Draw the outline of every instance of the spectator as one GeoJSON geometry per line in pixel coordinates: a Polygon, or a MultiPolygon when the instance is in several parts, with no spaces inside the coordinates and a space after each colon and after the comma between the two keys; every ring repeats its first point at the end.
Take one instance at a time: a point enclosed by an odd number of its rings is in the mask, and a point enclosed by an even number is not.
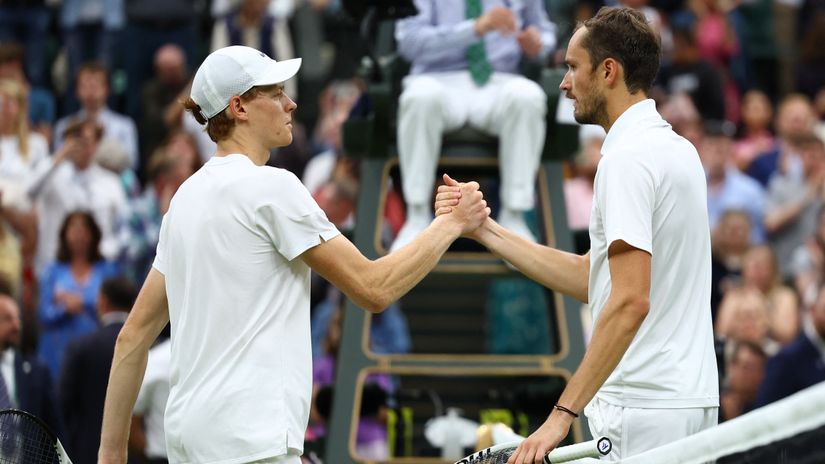
{"type": "Polygon", "coordinates": [[[177,97],[186,86],[188,82],[188,73],[186,58],[183,50],[175,44],[166,44],[158,49],[154,58],[154,65],[155,75],[143,86],[142,111],[140,123],[141,147],[141,179],[145,179],[144,172],[149,155],[159,146],[168,135],[170,129],[165,123],[163,117],[167,107],[171,104],[177,104],[177,97]]]}
{"type": "Polygon", "coordinates": [[[65,443],[68,452],[77,463],[93,463],[97,461],[97,452],[100,442],[101,424],[106,390],[116,339],[136,298],[137,290],[130,281],[122,277],[115,277],[104,280],[100,285],[97,300],[97,315],[101,326],[93,332],[76,338],[67,346],[60,378],[59,390],[61,406],[68,430],[68,438],[65,443]]]}
{"type": "Polygon", "coordinates": [[[795,341],[785,347],[771,359],[767,363],[765,377],[756,399],[756,407],[772,403],[813,385],[825,381],[825,323],[825,291],[820,290],[818,297],[803,319],[803,331],[795,341]]]}
{"type": "MultiPolygon", "coordinates": [[[[147,167],[148,182],[141,197],[130,200],[124,216],[120,220],[118,226],[118,240],[123,246],[120,252],[119,261],[127,276],[136,284],[142,284],[153,262],[158,241],[162,218],[168,209],[173,195],[184,181],[193,174],[199,165],[199,157],[193,150],[185,151],[176,149],[180,142],[171,142],[166,145],[158,148],[149,160],[147,167]]],[[[175,140],[180,136],[176,135],[171,140],[175,140]]]]}
{"type": "Polygon", "coordinates": [[[807,136],[814,130],[815,120],[815,114],[810,100],[802,94],[792,94],[785,97],[779,104],[775,123],[778,141],[774,148],[755,157],[748,167],[746,173],[760,182],[766,188],[772,176],[778,170],[786,174],[789,169],[795,169],[799,167],[797,148],[795,142],[799,139],[807,136]]]}
{"type": "Polygon", "coordinates": [[[93,161],[101,136],[101,128],[91,120],[73,122],[65,131],[64,138],[65,142],[54,156],[51,168],[39,177],[30,188],[29,192],[37,201],[39,236],[37,255],[37,269],[40,274],[46,265],[54,259],[58,241],[58,230],[68,212],[79,210],[89,210],[103,234],[100,251],[106,258],[112,260],[116,258],[120,246],[115,235],[115,227],[118,219],[124,212],[126,205],[126,197],[120,181],[116,175],[101,167],[93,161]]]}
{"type": "Polygon", "coordinates": [[[44,87],[30,85],[24,73],[25,52],[21,45],[14,43],[0,43],[0,79],[10,79],[19,83],[23,88],[28,90],[28,117],[34,131],[44,136],[49,144],[52,137],[52,131],[56,116],[56,112],[54,95],[44,87]]]}
{"type": "Polygon", "coordinates": [[[691,28],[682,26],[673,29],[674,47],[672,61],[669,65],[663,66],[658,78],[659,85],[665,89],[668,94],[686,93],[691,99],[703,120],[713,120],[722,121],[726,118],[724,93],[722,77],[717,69],[710,63],[701,57],[696,42],[695,31],[691,28]]]}
{"type": "MultiPolygon", "coordinates": [[[[92,61],[99,62],[108,69],[113,69],[118,42],[118,36],[124,24],[123,2],[118,0],[63,0],[60,9],[59,20],[63,35],[67,58],[67,75],[71,76],[68,88],[74,88],[73,80],[82,64],[92,61]]],[[[67,108],[72,111],[76,110],[77,102],[67,91],[67,108]]]]}
{"type": "Polygon", "coordinates": [[[6,391],[11,404],[0,404],[0,409],[15,408],[27,411],[42,419],[50,428],[62,438],[63,428],[56,402],[50,372],[36,357],[24,355],[19,349],[21,341],[21,319],[20,309],[16,301],[8,295],[0,294],[0,382],[4,382],[0,388],[6,391]]]}
{"type": "Polygon", "coordinates": [[[726,368],[727,376],[720,394],[720,421],[730,420],[748,412],[753,409],[757,394],[765,373],[766,355],[762,348],[757,344],[748,342],[737,343],[733,351],[733,354],[726,368]]]}
{"type": "Polygon", "coordinates": [[[749,90],[743,97],[742,102],[740,132],[737,138],[734,149],[734,159],[738,169],[746,171],[752,160],[761,154],[775,149],[776,141],[771,131],[771,123],[773,115],[773,107],[766,94],[759,90],[749,90]]]}
{"type": "Polygon", "coordinates": [[[698,149],[702,163],[706,173],[708,186],[708,212],[711,229],[715,228],[723,212],[729,210],[745,211],[749,214],[751,225],[751,242],[756,244],[764,242],[765,237],[763,222],[766,194],[761,185],[753,179],[741,173],[734,164],[733,128],[731,123],[719,121],[711,121],[706,123],[704,136],[698,149]]]}
{"type": "Polygon", "coordinates": [[[510,230],[535,242],[536,238],[525,222],[524,212],[533,208],[535,179],[545,138],[546,96],[539,85],[516,73],[521,58],[543,62],[556,46],[555,26],[549,21],[542,0],[530,0],[522,3],[520,9],[511,9],[502,1],[479,2],[478,12],[468,9],[466,16],[464,2],[438,2],[430,0],[415,0],[418,15],[397,21],[395,33],[400,54],[412,63],[411,74],[404,79],[398,114],[398,149],[404,196],[407,206],[407,220],[390,249],[397,250],[412,241],[430,222],[432,192],[443,133],[458,129],[466,124],[498,136],[501,177],[499,223],[510,230]]]}
{"type": "Polygon", "coordinates": [[[48,68],[46,46],[51,15],[46,0],[4,0],[0,5],[0,42],[15,42],[22,43],[27,51],[25,66],[26,74],[31,82],[39,86],[46,84],[48,68]]]}
{"type": "Polygon", "coordinates": [[[136,401],[130,436],[130,449],[136,451],[137,456],[143,456],[145,464],[168,464],[165,438],[164,423],[165,411],[170,389],[170,373],[171,341],[167,338],[159,343],[149,350],[145,375],[136,401]]]}
{"type": "Polygon", "coordinates": [[[768,304],[769,328],[768,336],[783,345],[795,339],[798,334],[800,323],[799,306],[796,293],[789,287],[783,284],[779,271],[776,255],[769,246],[757,246],[748,250],[744,256],[742,268],[742,286],[757,289],[765,297],[768,304]]]}
{"type": "Polygon", "coordinates": [[[825,140],[825,86],[817,92],[814,101],[815,114],[817,115],[817,119],[815,123],[814,131],[820,139],[825,140]]]}
{"type": "Polygon", "coordinates": [[[688,5],[696,16],[695,30],[696,44],[700,56],[714,66],[719,72],[722,79],[726,110],[725,119],[729,121],[739,121],[740,94],[731,72],[731,65],[741,52],[736,33],[726,10],[728,4],[715,0],[688,1],[688,5]]]}
{"type": "Polygon", "coordinates": [[[54,378],[58,377],[65,350],[71,340],[94,331],[98,327],[96,312],[99,290],[103,281],[116,273],[116,267],[102,258],[99,249],[101,233],[92,215],[86,212],[73,212],[66,217],[61,227],[57,260],[46,269],[40,285],[40,304],[39,313],[42,330],[39,347],[40,358],[45,362],[54,378]]]}
{"type": "Polygon", "coordinates": [[[787,159],[788,168],[775,174],[770,181],[764,222],[769,241],[776,252],[783,278],[791,278],[790,265],[793,252],[796,248],[800,244],[816,230],[817,215],[825,197],[825,147],[822,141],[812,134],[801,136],[788,145],[798,146],[799,156],[787,159]]]}
{"type": "Polygon", "coordinates": [[[724,294],[730,289],[738,285],[741,281],[741,271],[745,254],[751,246],[750,219],[748,214],[744,211],[730,210],[723,213],[716,227],[712,231],[712,272],[711,307],[714,323],[717,318],[718,309],[724,294]]]}
{"type": "Polygon", "coordinates": [[[819,292],[819,288],[825,283],[825,206],[819,210],[816,231],[793,252],[790,269],[794,277],[793,281],[797,292],[801,299],[801,306],[806,307],[813,304],[819,292]]]}
{"type": "MultiPolygon", "coordinates": [[[[245,45],[259,50],[277,61],[295,58],[295,53],[288,18],[284,16],[276,16],[271,13],[268,8],[270,4],[287,3],[282,1],[256,0],[242,0],[237,11],[225,15],[216,19],[212,31],[210,47],[211,51],[231,45],[245,45]]],[[[298,97],[297,80],[285,82],[286,93],[294,98],[298,97]]]]}
{"type": "Polygon", "coordinates": [[[747,342],[759,345],[769,355],[775,354],[779,349],[779,345],[769,337],[770,325],[769,301],[756,288],[741,286],[727,291],[721,303],[715,326],[715,337],[725,340],[725,359],[729,361],[737,343],[747,342]]]}
{"type": "Polygon", "coordinates": [[[64,117],[58,121],[55,128],[57,135],[54,145],[55,149],[59,149],[64,141],[60,138],[73,121],[87,119],[94,121],[102,127],[104,136],[120,143],[129,154],[130,168],[137,170],[139,161],[137,131],[134,121],[130,118],[113,111],[105,105],[110,92],[108,71],[102,64],[92,62],[82,65],[78,70],[76,76],[76,94],[81,107],[80,111],[64,117]]]}
{"type": "Polygon", "coordinates": [[[583,255],[590,249],[589,234],[588,230],[594,192],[594,183],[597,167],[601,157],[601,149],[605,136],[605,131],[598,125],[584,125],[579,128],[580,151],[571,164],[572,177],[564,181],[564,191],[568,225],[573,235],[576,252],[583,255]]]}

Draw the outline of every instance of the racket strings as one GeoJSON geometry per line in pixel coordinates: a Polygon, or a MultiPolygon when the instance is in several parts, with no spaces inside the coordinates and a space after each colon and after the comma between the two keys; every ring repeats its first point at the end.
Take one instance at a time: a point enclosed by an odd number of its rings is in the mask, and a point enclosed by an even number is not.
{"type": "Polygon", "coordinates": [[[505,464],[512,454],[516,451],[516,447],[504,449],[491,452],[484,452],[472,456],[467,460],[467,464],[505,464]]]}
{"type": "Polygon", "coordinates": [[[25,416],[13,414],[2,414],[0,418],[0,464],[60,464],[60,459],[55,448],[55,440],[50,434],[43,430],[41,426],[32,420],[25,416]]]}

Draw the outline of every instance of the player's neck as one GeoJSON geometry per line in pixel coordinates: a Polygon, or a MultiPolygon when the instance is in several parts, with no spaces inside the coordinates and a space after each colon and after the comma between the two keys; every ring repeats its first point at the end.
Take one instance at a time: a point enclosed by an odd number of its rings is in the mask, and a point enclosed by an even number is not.
{"type": "Polygon", "coordinates": [[[229,138],[219,141],[217,147],[216,156],[224,156],[232,154],[242,154],[250,158],[253,163],[259,166],[264,165],[269,159],[270,151],[259,143],[256,143],[250,138],[236,128],[229,138]]]}
{"type": "Polygon", "coordinates": [[[631,94],[625,91],[621,91],[612,96],[607,98],[607,110],[608,120],[604,128],[607,133],[618,118],[632,106],[648,98],[647,94],[641,91],[631,94]]]}

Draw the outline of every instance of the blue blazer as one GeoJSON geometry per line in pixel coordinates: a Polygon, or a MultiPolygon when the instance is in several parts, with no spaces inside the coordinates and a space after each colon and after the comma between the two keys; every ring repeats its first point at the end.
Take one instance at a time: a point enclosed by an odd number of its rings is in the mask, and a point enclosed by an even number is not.
{"type": "Polygon", "coordinates": [[[14,377],[17,399],[19,408],[32,414],[43,420],[58,437],[64,440],[64,431],[62,422],[55,398],[55,392],[50,373],[47,367],[34,356],[23,356],[20,351],[16,351],[14,363],[15,372],[14,377]]]}

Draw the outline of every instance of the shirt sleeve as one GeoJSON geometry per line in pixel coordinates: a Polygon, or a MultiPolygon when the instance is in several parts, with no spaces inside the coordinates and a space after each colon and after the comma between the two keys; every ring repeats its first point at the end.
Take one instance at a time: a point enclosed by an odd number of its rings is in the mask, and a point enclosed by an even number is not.
{"type": "Polygon", "coordinates": [[[597,173],[595,193],[603,223],[606,242],[608,246],[617,240],[621,240],[636,248],[652,253],[653,217],[655,202],[656,177],[651,167],[643,163],[643,155],[618,153],[601,160],[597,173]]]}
{"type": "Polygon", "coordinates": [[[439,8],[448,9],[453,2],[437,2],[433,0],[415,0],[415,5],[418,11],[417,15],[399,20],[396,24],[395,35],[398,45],[399,53],[408,61],[421,64],[432,64],[464,59],[465,48],[481,39],[475,35],[474,28],[475,21],[471,19],[452,24],[438,24],[439,8]]]}
{"type": "Polygon", "coordinates": [[[291,261],[308,249],[333,238],[340,233],[317,204],[308,191],[293,174],[289,173],[280,179],[282,190],[279,195],[268,196],[266,202],[257,207],[255,212],[256,227],[264,233],[271,241],[279,253],[291,261]]]}
{"type": "Polygon", "coordinates": [[[168,241],[168,211],[162,219],[157,248],[155,258],[152,267],[159,271],[161,274],[166,275],[167,269],[167,251],[166,249],[168,241]]]}

